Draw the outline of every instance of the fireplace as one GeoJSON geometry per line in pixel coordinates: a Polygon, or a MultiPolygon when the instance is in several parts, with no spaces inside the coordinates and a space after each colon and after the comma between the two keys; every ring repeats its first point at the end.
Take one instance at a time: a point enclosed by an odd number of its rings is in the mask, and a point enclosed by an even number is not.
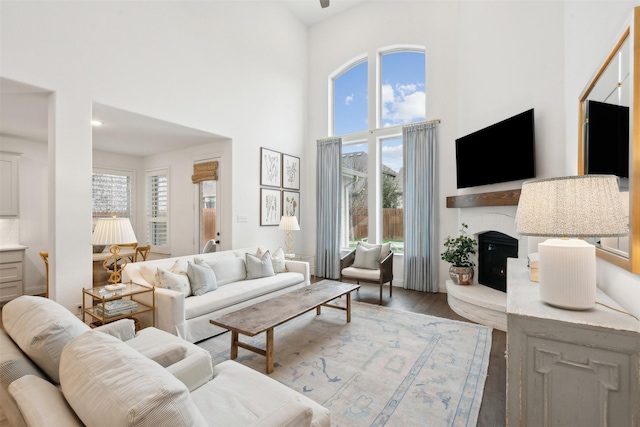
{"type": "Polygon", "coordinates": [[[507,277],[506,271],[508,257],[518,258],[518,240],[500,232],[494,231],[490,231],[478,234],[478,283],[506,293],[507,277]]]}

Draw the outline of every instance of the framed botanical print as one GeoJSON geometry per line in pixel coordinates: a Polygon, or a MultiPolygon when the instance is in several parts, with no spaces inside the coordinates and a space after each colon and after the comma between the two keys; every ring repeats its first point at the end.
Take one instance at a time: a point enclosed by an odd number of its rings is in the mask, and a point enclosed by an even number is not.
{"type": "Polygon", "coordinates": [[[287,189],[300,190],[300,158],[284,154],[282,156],[282,174],[283,180],[282,187],[287,189]]]}
{"type": "Polygon", "coordinates": [[[300,192],[295,192],[283,190],[283,195],[282,199],[283,207],[283,215],[288,216],[296,216],[298,223],[300,223],[300,192]]]}
{"type": "Polygon", "coordinates": [[[275,226],[279,225],[281,216],[281,190],[277,189],[260,188],[260,226],[275,226]]]}
{"type": "Polygon", "coordinates": [[[282,184],[281,177],[281,153],[261,147],[260,156],[260,172],[261,176],[260,181],[260,185],[280,188],[282,184]]]}

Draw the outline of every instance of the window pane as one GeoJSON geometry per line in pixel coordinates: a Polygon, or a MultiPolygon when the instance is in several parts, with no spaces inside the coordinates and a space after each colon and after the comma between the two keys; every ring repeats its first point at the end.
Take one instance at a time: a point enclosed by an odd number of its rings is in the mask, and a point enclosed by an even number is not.
{"type": "Polygon", "coordinates": [[[383,242],[392,242],[391,246],[393,251],[402,252],[404,239],[403,233],[404,229],[403,222],[404,217],[403,206],[403,151],[402,138],[383,139],[381,145],[382,150],[381,191],[382,208],[383,242]]]}
{"type": "Polygon", "coordinates": [[[368,130],[368,111],[367,107],[368,99],[367,87],[368,83],[367,72],[368,62],[364,61],[354,66],[343,73],[338,77],[334,79],[333,90],[334,88],[333,107],[333,122],[334,124],[333,135],[341,135],[361,131],[368,130]]]}
{"type": "Polygon", "coordinates": [[[108,218],[114,216],[125,218],[131,218],[131,177],[127,175],[110,174],[102,173],[92,173],[92,200],[93,218],[108,218]]]}
{"type": "Polygon", "coordinates": [[[359,143],[361,144],[343,145],[342,152],[342,195],[343,199],[342,230],[342,247],[355,247],[357,242],[361,240],[367,240],[368,232],[368,181],[367,170],[368,166],[367,143],[359,143]]]}
{"type": "Polygon", "coordinates": [[[169,216],[168,205],[168,175],[167,171],[147,173],[146,194],[147,238],[148,243],[152,246],[152,252],[168,253],[170,251],[169,244],[169,237],[168,222],[169,216]]]}
{"type": "Polygon", "coordinates": [[[426,114],[425,80],[426,72],[425,53],[406,51],[389,53],[381,55],[381,104],[380,108],[381,116],[381,127],[417,122],[425,120],[426,114]]]}

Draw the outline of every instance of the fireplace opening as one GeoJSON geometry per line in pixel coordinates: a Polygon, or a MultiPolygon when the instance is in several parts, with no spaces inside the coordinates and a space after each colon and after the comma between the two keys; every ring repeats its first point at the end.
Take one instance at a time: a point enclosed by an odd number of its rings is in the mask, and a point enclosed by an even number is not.
{"type": "Polygon", "coordinates": [[[493,231],[489,231],[478,235],[478,282],[484,285],[503,292],[507,292],[507,258],[511,257],[518,258],[518,240],[500,232],[493,231]]]}

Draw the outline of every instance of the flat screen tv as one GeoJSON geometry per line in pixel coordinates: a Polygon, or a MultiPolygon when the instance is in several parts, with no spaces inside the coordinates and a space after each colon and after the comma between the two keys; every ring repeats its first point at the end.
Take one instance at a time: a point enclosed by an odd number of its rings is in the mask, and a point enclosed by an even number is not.
{"type": "Polygon", "coordinates": [[[457,188],[463,188],[518,180],[535,178],[535,150],[534,109],[524,112],[460,138],[456,139],[456,162],[457,188]]]}
{"type": "Polygon", "coordinates": [[[588,101],[586,114],[588,118],[585,139],[585,174],[611,174],[627,179],[629,175],[629,107],[615,105],[594,101],[588,101]]]}

